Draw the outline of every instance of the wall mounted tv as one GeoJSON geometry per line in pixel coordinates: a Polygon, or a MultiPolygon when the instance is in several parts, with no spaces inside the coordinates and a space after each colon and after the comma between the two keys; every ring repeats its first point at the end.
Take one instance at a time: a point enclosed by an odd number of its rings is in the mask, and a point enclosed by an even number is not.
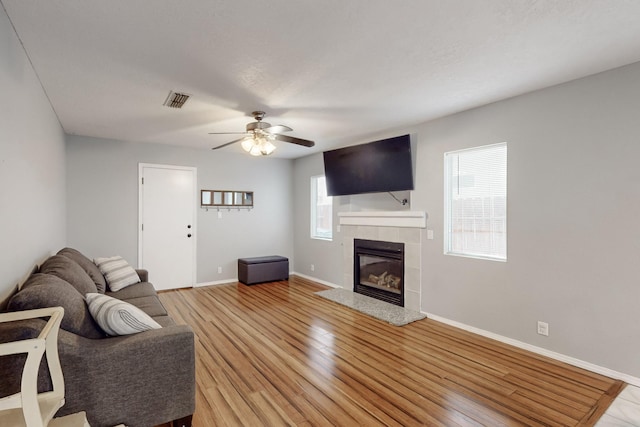
{"type": "Polygon", "coordinates": [[[328,196],[335,196],[379,192],[414,190],[411,147],[409,134],[396,137],[324,152],[324,166],[328,196]]]}

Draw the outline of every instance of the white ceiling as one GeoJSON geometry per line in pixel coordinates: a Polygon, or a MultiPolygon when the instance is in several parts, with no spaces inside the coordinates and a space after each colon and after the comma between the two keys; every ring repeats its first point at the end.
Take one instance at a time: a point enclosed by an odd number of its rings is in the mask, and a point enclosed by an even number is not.
{"type": "MultiPolygon", "coordinates": [[[[364,139],[375,132],[403,127],[634,62],[640,61],[640,0],[295,0],[1,0],[67,133],[131,141],[160,143],[208,149],[236,138],[228,135],[212,136],[208,132],[243,131],[252,110],[265,110],[267,122],[293,127],[290,135],[317,141],[313,149],[280,142],[274,156],[294,158],[364,139]],[[193,95],[180,111],[162,105],[170,90],[193,95]]],[[[220,150],[240,153],[239,143],[220,150]]]]}

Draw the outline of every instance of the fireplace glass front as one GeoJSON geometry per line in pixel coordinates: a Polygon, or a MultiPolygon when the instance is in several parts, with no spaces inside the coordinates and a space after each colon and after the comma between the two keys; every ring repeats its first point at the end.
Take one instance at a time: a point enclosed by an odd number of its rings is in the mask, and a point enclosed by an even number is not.
{"type": "Polygon", "coordinates": [[[378,299],[400,306],[404,306],[404,244],[402,243],[355,239],[354,244],[354,291],[378,299]]]}

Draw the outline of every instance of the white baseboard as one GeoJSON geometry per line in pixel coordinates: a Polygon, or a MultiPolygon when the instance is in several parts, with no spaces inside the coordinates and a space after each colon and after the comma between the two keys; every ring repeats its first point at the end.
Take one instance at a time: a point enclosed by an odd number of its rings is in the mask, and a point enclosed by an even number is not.
{"type": "Polygon", "coordinates": [[[213,286],[226,284],[238,282],[237,278],[233,279],[225,279],[218,281],[207,282],[197,283],[193,287],[198,287],[213,286]]]}
{"type": "MultiPolygon", "coordinates": [[[[220,285],[239,282],[237,278],[231,279],[225,279],[216,281],[197,283],[193,286],[196,287],[215,286],[220,285]]],[[[299,276],[306,279],[328,286],[335,288],[339,288],[340,286],[314,277],[302,274],[295,272],[291,272],[288,274],[299,276]]]]}
{"type": "Polygon", "coordinates": [[[435,320],[466,331],[473,333],[538,354],[596,373],[612,378],[621,380],[629,384],[640,387],[640,378],[636,377],[593,364],[585,361],[555,352],[523,342],[503,336],[484,330],[432,314],[423,312],[430,319],[435,320]]]}
{"type": "Polygon", "coordinates": [[[299,273],[295,272],[291,272],[290,274],[298,276],[327,286],[335,288],[340,288],[342,287],[333,283],[322,280],[314,277],[299,273]]]}

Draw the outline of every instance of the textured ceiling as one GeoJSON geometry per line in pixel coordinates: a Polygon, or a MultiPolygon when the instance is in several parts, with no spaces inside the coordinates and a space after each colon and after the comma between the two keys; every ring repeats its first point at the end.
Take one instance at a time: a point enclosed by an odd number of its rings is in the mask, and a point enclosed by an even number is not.
{"type": "MultiPolygon", "coordinates": [[[[280,142],[275,156],[293,158],[356,141],[383,130],[402,127],[624,65],[640,61],[640,1],[634,0],[347,0],[274,0],[262,2],[251,0],[1,0],[67,133],[123,140],[208,148],[230,141],[234,136],[211,136],[208,132],[242,131],[251,118],[249,112],[259,109],[268,112],[265,121],[294,128],[290,135],[317,141],[314,150],[280,142]],[[193,95],[181,111],[162,106],[170,90],[193,95]]],[[[240,150],[237,143],[221,150],[231,152],[240,150]]]]}

